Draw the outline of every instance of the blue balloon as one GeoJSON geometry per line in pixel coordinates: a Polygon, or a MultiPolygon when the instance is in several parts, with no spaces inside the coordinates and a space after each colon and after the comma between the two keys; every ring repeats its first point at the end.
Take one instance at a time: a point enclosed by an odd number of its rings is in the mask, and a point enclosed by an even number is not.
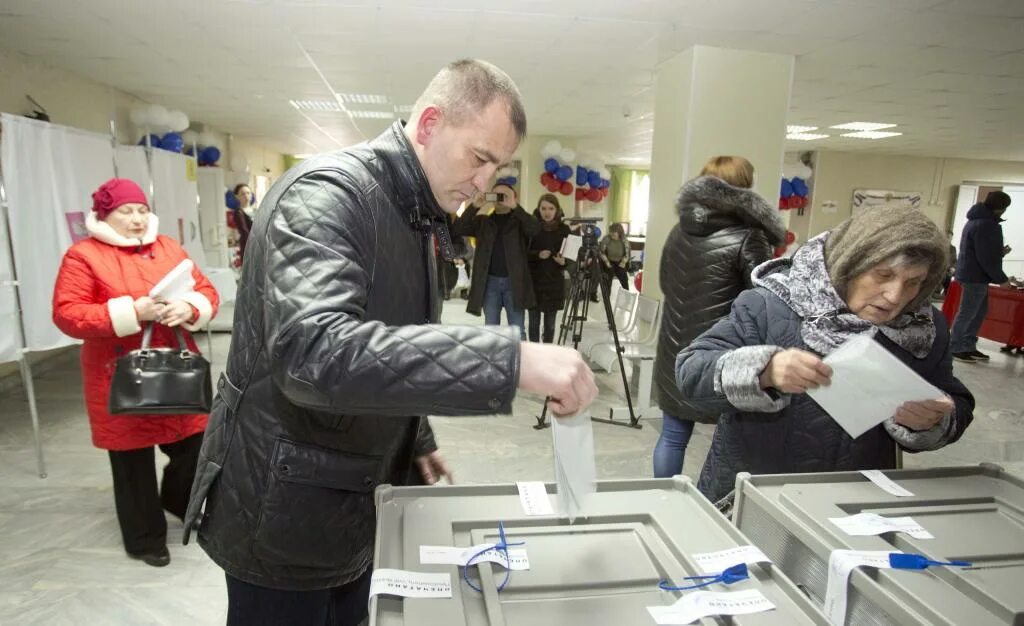
{"type": "Polygon", "coordinates": [[[576,186],[582,186],[586,185],[589,171],[588,169],[582,166],[576,166],[576,186]]]}
{"type": "Polygon", "coordinates": [[[556,174],[556,178],[560,181],[564,182],[568,180],[572,177],[573,172],[571,167],[567,165],[562,165],[558,170],[556,174]]]}
{"type": "Polygon", "coordinates": [[[594,229],[596,239],[600,239],[602,235],[602,231],[599,227],[595,226],[594,229]]]}
{"type": "Polygon", "coordinates": [[[231,189],[225,190],[225,205],[229,208],[235,210],[239,209],[240,205],[238,200],[235,196],[231,189]]]}
{"type": "MultiPolygon", "coordinates": [[[[150,145],[154,148],[161,148],[161,141],[159,136],[155,134],[150,134],[149,137],[150,141],[150,145]]],[[[138,145],[146,145],[146,135],[139,139],[138,145]]]]}
{"type": "Polygon", "coordinates": [[[511,186],[515,186],[518,182],[518,181],[517,177],[507,177],[506,180],[506,184],[510,185],[511,186]]]}
{"type": "Polygon", "coordinates": [[[610,185],[610,180],[606,179],[602,179],[600,184],[599,187],[601,189],[608,188],[610,185]]]}
{"type": "Polygon", "coordinates": [[[600,174],[593,170],[588,173],[588,182],[590,186],[594,188],[598,188],[600,184],[601,178],[600,174]]]}
{"type": "Polygon", "coordinates": [[[557,160],[553,158],[547,158],[544,163],[544,168],[547,173],[553,174],[557,172],[559,168],[559,164],[557,160]]]}
{"type": "Polygon", "coordinates": [[[794,194],[803,197],[807,196],[809,192],[809,188],[805,180],[799,177],[794,177],[791,181],[791,183],[794,194]]]}
{"type": "Polygon", "coordinates": [[[781,182],[780,194],[780,198],[787,198],[791,197],[794,193],[793,187],[791,182],[787,179],[783,178],[781,182]]]}
{"type": "Polygon", "coordinates": [[[177,153],[180,153],[184,147],[184,140],[180,134],[172,132],[168,132],[160,139],[160,146],[162,149],[177,153]]]}
{"type": "Polygon", "coordinates": [[[222,155],[219,149],[213,146],[209,146],[201,150],[200,157],[201,164],[211,165],[215,165],[222,155]]]}

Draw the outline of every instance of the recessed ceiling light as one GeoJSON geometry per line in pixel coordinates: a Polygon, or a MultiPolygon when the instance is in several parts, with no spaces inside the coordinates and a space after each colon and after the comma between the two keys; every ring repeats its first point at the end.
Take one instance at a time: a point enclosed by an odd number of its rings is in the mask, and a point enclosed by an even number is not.
{"type": "Polygon", "coordinates": [[[830,128],[843,130],[858,131],[875,131],[887,128],[891,128],[897,126],[897,124],[891,123],[854,122],[831,126],[830,128]]]}
{"type": "Polygon", "coordinates": [[[312,100],[290,100],[289,102],[296,110],[304,111],[340,112],[341,108],[336,101],[312,100]]]}
{"type": "Polygon", "coordinates": [[[390,104],[390,99],[388,96],[379,94],[337,94],[345,103],[362,104],[390,104]]]}
{"type": "Polygon", "coordinates": [[[864,139],[882,139],[901,135],[904,133],[897,132],[875,131],[859,131],[861,132],[846,133],[842,134],[841,137],[846,137],[864,139]]]}
{"type": "Polygon", "coordinates": [[[790,133],[786,135],[786,138],[792,140],[805,141],[809,141],[827,138],[831,135],[824,134],[806,133],[790,133]]]}
{"type": "Polygon", "coordinates": [[[818,129],[817,126],[791,125],[786,126],[787,133],[804,133],[818,129]]]}
{"type": "Polygon", "coordinates": [[[393,119],[395,114],[390,111],[355,110],[350,109],[349,112],[353,118],[376,119],[393,119]]]}

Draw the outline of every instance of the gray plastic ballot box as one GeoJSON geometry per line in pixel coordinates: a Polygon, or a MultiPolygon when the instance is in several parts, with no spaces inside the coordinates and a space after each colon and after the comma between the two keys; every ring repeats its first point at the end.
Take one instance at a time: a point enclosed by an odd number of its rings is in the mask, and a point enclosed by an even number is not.
{"type": "MultiPolygon", "coordinates": [[[[422,599],[376,596],[370,601],[370,624],[377,626],[583,626],[655,624],[647,606],[671,605],[686,592],[665,592],[657,587],[663,578],[682,586],[684,577],[702,574],[690,555],[717,551],[751,544],[695,488],[689,479],[683,478],[599,482],[585,509],[586,517],[577,517],[573,525],[563,516],[526,516],[515,485],[420,487],[381,487],[375,492],[378,517],[374,567],[451,574],[454,596],[449,599],[422,599]],[[509,543],[524,541],[530,568],[526,571],[512,571],[508,584],[500,593],[496,590],[506,574],[503,566],[486,563],[469,567],[470,577],[484,592],[474,591],[464,580],[461,566],[420,564],[420,545],[469,547],[498,541],[498,522],[503,523],[509,543]]],[[[827,624],[826,618],[807,596],[772,565],[749,565],[750,579],[729,585],[715,584],[704,589],[717,592],[757,589],[776,606],[776,610],[730,618],[706,618],[700,624],[775,625],[827,624]]],[[[557,513],[555,485],[547,484],[548,495],[557,513]]]]}
{"type": "Polygon", "coordinates": [[[828,559],[832,549],[893,550],[920,554],[937,561],[964,560],[974,564],[968,568],[930,568],[924,571],[858,568],[851,573],[848,589],[847,625],[873,624],[981,626],[999,624],[1024,625],[1024,481],[991,464],[965,467],[884,471],[884,475],[914,495],[905,498],[891,495],[858,472],[754,476],[738,475],[734,517],[737,527],[771,558],[777,566],[821,603],[826,593],[828,559]],[[868,511],[888,517],[910,516],[935,538],[917,540],[902,532],[870,536],[849,536],[828,520],[868,511]]]}

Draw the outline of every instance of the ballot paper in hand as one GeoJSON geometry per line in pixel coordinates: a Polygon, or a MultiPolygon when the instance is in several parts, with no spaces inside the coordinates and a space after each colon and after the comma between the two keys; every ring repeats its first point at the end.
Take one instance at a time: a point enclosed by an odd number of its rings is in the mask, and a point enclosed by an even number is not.
{"type": "Polygon", "coordinates": [[[583,244],[582,236],[569,234],[563,241],[562,247],[559,254],[564,258],[571,261],[577,261],[581,249],[583,244]]]}
{"type": "Polygon", "coordinates": [[[831,385],[806,392],[852,437],[856,438],[895,414],[898,408],[905,402],[941,399],[946,394],[926,381],[872,338],[865,335],[858,335],[849,340],[823,360],[833,369],[831,385]]]}
{"type": "Polygon", "coordinates": [[[552,418],[552,431],[554,448],[555,474],[560,512],[568,516],[570,523],[574,522],[576,517],[582,513],[588,496],[596,491],[596,471],[592,423],[589,415],[579,415],[569,418],[552,418]]]}
{"type": "Polygon", "coordinates": [[[192,276],[193,263],[190,259],[185,259],[163,277],[149,292],[150,298],[158,298],[169,301],[183,298],[184,295],[194,290],[195,282],[192,276]]]}

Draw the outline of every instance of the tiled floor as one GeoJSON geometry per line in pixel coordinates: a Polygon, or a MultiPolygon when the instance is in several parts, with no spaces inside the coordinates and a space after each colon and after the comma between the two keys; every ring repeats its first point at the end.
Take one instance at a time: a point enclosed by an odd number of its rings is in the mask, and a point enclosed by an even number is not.
{"type": "MultiPolygon", "coordinates": [[[[169,545],[173,561],[167,568],[152,568],[124,557],[114,513],[107,454],[92,447],[81,396],[77,361],[73,356],[36,378],[48,474],[42,481],[36,474],[28,410],[20,387],[0,396],[0,624],[78,625],[224,624],[226,602],[222,572],[195,546],[169,545]]],[[[518,398],[512,417],[432,419],[438,437],[460,483],[553,479],[550,432],[531,429],[540,404],[536,398],[518,398]]],[[[975,421],[961,442],[942,451],[908,457],[907,466],[930,466],[994,461],[1024,474],[1024,359],[1001,356],[994,345],[986,342],[981,348],[993,354],[991,364],[956,365],[957,372],[979,398],[975,421]]],[[[649,477],[651,456],[660,425],[657,420],[645,420],[641,430],[594,424],[599,478],[649,477]]],[[[685,473],[696,476],[710,443],[711,427],[697,427],[687,455],[685,473]]],[[[602,393],[593,415],[603,415],[609,403],[620,404],[621,388],[617,376],[600,375],[602,393]]],[[[445,323],[481,323],[464,312],[464,301],[454,300],[445,304],[445,323]]],[[[214,336],[214,364],[216,377],[226,355],[230,336],[223,334],[214,336]]],[[[170,517],[169,537],[180,537],[181,523],[170,517]]]]}

